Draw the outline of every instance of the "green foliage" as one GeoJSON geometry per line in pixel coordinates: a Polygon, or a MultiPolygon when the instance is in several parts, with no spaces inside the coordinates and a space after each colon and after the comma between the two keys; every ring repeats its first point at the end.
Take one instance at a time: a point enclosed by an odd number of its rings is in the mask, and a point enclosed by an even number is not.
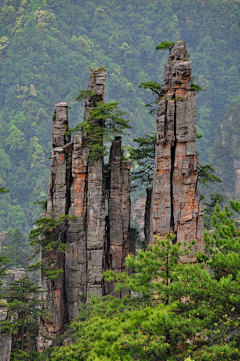
{"type": "Polygon", "coordinates": [[[43,271],[46,276],[47,276],[50,281],[51,281],[58,278],[58,276],[64,272],[64,270],[62,269],[54,270],[46,269],[43,271]]]}
{"type": "Polygon", "coordinates": [[[209,230],[211,226],[211,217],[217,205],[221,205],[226,199],[226,196],[223,196],[222,194],[215,192],[217,193],[210,194],[209,197],[210,201],[208,203],[204,202],[204,224],[209,230]]]}
{"type": "Polygon", "coordinates": [[[79,101],[89,98],[93,98],[97,96],[97,94],[93,91],[89,90],[85,90],[81,89],[77,95],[75,100],[78,101],[79,101]]]}
{"type": "MultiPolygon", "coordinates": [[[[61,252],[65,253],[68,248],[67,244],[63,243],[64,235],[66,233],[68,226],[68,220],[73,220],[74,222],[77,218],[74,216],[65,215],[61,215],[57,220],[51,217],[43,217],[36,220],[34,224],[35,226],[31,232],[29,236],[30,241],[30,245],[34,247],[34,252],[31,256],[31,258],[34,258],[39,254],[40,250],[44,256],[51,251],[61,252]]],[[[47,276],[51,280],[56,279],[64,271],[61,269],[56,269],[54,265],[49,264],[49,266],[44,268],[43,271],[47,276]]],[[[38,260],[36,263],[28,267],[28,271],[35,269],[39,269],[41,266],[38,260]]]]}
{"type": "Polygon", "coordinates": [[[184,98],[180,96],[179,96],[175,99],[178,101],[184,101],[184,98]]]}
{"type": "Polygon", "coordinates": [[[92,73],[91,76],[92,77],[96,77],[100,74],[99,73],[106,70],[106,67],[99,67],[97,68],[92,68],[90,69],[92,73]]]}
{"type": "Polygon", "coordinates": [[[139,85],[139,88],[147,89],[151,90],[153,94],[155,94],[159,97],[161,96],[162,90],[164,86],[165,85],[162,85],[156,82],[144,82],[139,85]]]}
{"type": "Polygon", "coordinates": [[[129,157],[132,161],[134,165],[132,172],[132,180],[135,187],[140,187],[143,185],[146,187],[151,185],[153,180],[153,170],[154,164],[155,150],[156,142],[157,138],[155,133],[145,134],[145,137],[134,138],[133,141],[137,144],[136,148],[128,147],[127,149],[129,153],[129,157]]]}
{"type": "Polygon", "coordinates": [[[238,190],[238,184],[237,179],[235,175],[238,167],[240,143],[239,141],[240,129],[240,108],[239,101],[234,101],[228,108],[221,126],[218,130],[218,135],[215,140],[211,156],[211,161],[214,167],[217,169],[220,176],[224,183],[216,190],[220,193],[223,193],[234,196],[232,198],[239,197],[238,190]]]}
{"type": "Polygon", "coordinates": [[[7,234],[5,244],[3,247],[3,255],[4,255],[10,259],[9,267],[27,267],[29,264],[29,259],[31,255],[32,251],[31,246],[30,248],[29,243],[23,233],[18,229],[14,230],[10,229],[7,234]]]}
{"type": "MultiPolygon", "coordinates": [[[[133,162],[135,166],[132,172],[132,179],[135,183],[132,187],[141,187],[142,185],[147,186],[151,186],[153,179],[154,160],[155,154],[155,149],[157,138],[155,132],[150,134],[145,134],[145,137],[134,138],[133,141],[138,144],[136,148],[128,147],[129,157],[133,162]]],[[[201,184],[205,187],[209,185],[209,183],[221,183],[222,181],[219,177],[215,175],[215,171],[213,167],[209,164],[201,164],[198,169],[197,184],[201,184]]]]}
{"type": "Polygon", "coordinates": [[[210,183],[221,183],[222,181],[219,177],[215,175],[215,171],[213,167],[209,164],[201,164],[198,169],[197,184],[201,184],[204,186],[205,186],[210,183]]]}
{"type": "Polygon", "coordinates": [[[5,187],[0,187],[0,193],[6,193],[10,191],[9,189],[5,189],[5,187]]]}
{"type": "MultiPolygon", "coordinates": [[[[157,104],[160,98],[165,94],[165,90],[164,85],[162,85],[156,82],[146,82],[140,84],[139,87],[140,88],[146,89],[151,91],[154,96],[156,97],[154,101],[149,103],[145,104],[145,107],[151,107],[154,105],[152,104],[157,104]]],[[[152,109],[148,112],[151,114],[152,114],[154,110],[152,109]]]]}
{"type": "Polygon", "coordinates": [[[9,320],[0,322],[1,331],[7,333],[11,332],[13,336],[12,344],[13,360],[18,360],[19,351],[21,350],[20,355],[24,351],[31,354],[32,344],[38,333],[39,327],[39,317],[44,313],[41,309],[42,301],[40,301],[39,296],[41,292],[40,288],[33,283],[28,277],[24,277],[13,282],[9,282],[7,292],[5,296],[7,303],[5,306],[8,310],[9,314],[9,320]]]}
{"type": "MultiPolygon", "coordinates": [[[[214,231],[210,233],[206,232],[204,238],[209,256],[198,253],[196,263],[184,262],[191,251],[191,245],[173,244],[174,238],[171,234],[164,240],[156,240],[156,245],[149,246],[146,252],[140,251],[136,258],[130,256],[126,259],[127,273],[116,274],[109,270],[104,276],[106,282],[115,281],[115,291],[122,293],[122,298],[118,299],[112,296],[93,298],[85,305],[81,306],[80,314],[72,324],[68,334],[68,344],[53,350],[48,359],[53,361],[88,360],[154,360],[158,359],[176,361],[196,360],[200,361],[211,360],[238,360],[240,356],[238,330],[240,326],[239,290],[240,256],[240,232],[234,221],[228,208],[222,210],[217,206],[212,218],[214,231]]],[[[231,202],[231,206],[235,212],[240,212],[240,203],[231,202]]]]}
{"type": "MultiPolygon", "coordinates": [[[[6,270],[7,270],[6,266],[9,262],[10,261],[6,256],[2,255],[0,255],[0,301],[3,297],[2,290],[2,281],[4,277],[6,274],[6,270]]],[[[0,306],[1,308],[1,303],[0,306]]]]}
{"type": "MultiPolygon", "coordinates": [[[[27,234],[32,227],[33,221],[41,215],[41,208],[33,206],[34,199],[46,200],[49,175],[49,158],[52,125],[51,118],[54,103],[65,101],[72,105],[69,115],[72,129],[80,122],[83,114],[83,106],[74,100],[80,88],[84,88],[89,80],[89,68],[97,68],[105,63],[108,71],[106,90],[106,102],[114,102],[117,98],[120,102],[122,111],[128,111],[127,117],[132,127],[132,133],[125,142],[132,145],[132,139],[154,131],[154,122],[147,110],[141,107],[147,102],[143,89],[138,89],[138,84],[148,79],[161,83],[167,54],[161,51],[156,57],[154,48],[163,39],[183,39],[191,51],[194,72],[199,84],[207,92],[200,92],[197,108],[199,133],[205,134],[198,150],[202,157],[201,162],[206,163],[212,162],[210,157],[215,137],[223,116],[232,101],[239,97],[240,78],[238,72],[240,60],[239,48],[240,44],[240,15],[235,0],[225,2],[221,0],[197,1],[190,4],[189,0],[177,1],[150,0],[148,2],[132,0],[127,2],[103,0],[91,0],[83,7],[76,1],[65,1],[60,4],[56,0],[42,1],[34,0],[28,1],[2,0],[0,7],[0,51],[1,55],[0,76],[0,145],[0,187],[11,188],[11,192],[0,198],[0,230],[7,231],[9,227],[14,227],[15,211],[13,207],[18,206],[23,213],[18,227],[27,234]]],[[[230,150],[230,162],[226,161],[226,146],[220,142],[218,146],[223,148],[215,154],[224,161],[227,170],[224,177],[232,191],[232,153],[230,150]]]]}
{"type": "Polygon", "coordinates": [[[88,119],[82,123],[78,124],[74,129],[70,129],[68,133],[76,132],[80,130],[83,131],[86,144],[90,149],[89,156],[88,158],[89,162],[93,162],[97,160],[106,155],[106,146],[104,142],[111,140],[115,135],[124,134],[126,129],[130,129],[131,128],[128,124],[129,121],[122,118],[122,116],[126,113],[116,109],[119,103],[117,102],[104,104],[103,102],[98,102],[96,105],[89,113],[88,119]]]}
{"type": "Polygon", "coordinates": [[[173,49],[175,42],[168,42],[165,41],[161,42],[157,47],[156,45],[156,50],[169,50],[169,54],[171,54],[171,50],[173,49]]]}
{"type": "Polygon", "coordinates": [[[62,215],[57,219],[50,217],[42,217],[34,222],[34,227],[29,236],[30,242],[32,246],[36,247],[36,255],[40,251],[40,247],[43,252],[48,252],[56,248],[57,250],[61,244],[61,239],[60,241],[61,236],[66,230],[68,226],[67,221],[68,219],[76,220],[75,216],[62,215]]]}
{"type": "Polygon", "coordinates": [[[201,91],[203,91],[203,88],[194,82],[194,77],[192,77],[190,81],[190,90],[193,91],[197,92],[198,93],[201,91]]]}
{"type": "Polygon", "coordinates": [[[45,212],[47,208],[47,199],[43,200],[38,200],[33,203],[34,204],[40,205],[41,206],[43,211],[45,212]]]}

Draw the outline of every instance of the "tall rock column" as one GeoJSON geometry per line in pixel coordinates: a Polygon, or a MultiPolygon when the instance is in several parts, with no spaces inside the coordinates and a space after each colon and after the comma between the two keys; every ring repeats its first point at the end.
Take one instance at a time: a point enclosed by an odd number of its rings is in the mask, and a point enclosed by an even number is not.
{"type": "MultiPolygon", "coordinates": [[[[1,324],[0,327],[0,361],[10,361],[11,352],[12,342],[12,337],[11,333],[1,332],[1,324]]],[[[7,301],[1,300],[2,304],[0,307],[0,323],[3,322],[8,321],[9,319],[9,312],[6,306],[5,308],[3,303],[7,301]]]]}
{"type": "MultiPolygon", "coordinates": [[[[87,160],[91,149],[84,133],[81,132],[73,136],[72,167],[72,178],[70,206],[68,214],[76,217],[76,220],[68,220],[69,225],[67,237],[68,248],[66,252],[65,271],[67,302],[70,323],[77,316],[81,302],[86,302],[88,294],[102,295],[102,275],[103,247],[105,236],[105,216],[103,190],[103,156],[91,163],[87,160]]],[[[87,90],[96,95],[88,98],[85,103],[84,121],[88,120],[89,114],[97,105],[99,101],[104,102],[104,91],[106,79],[106,70],[95,70],[91,72],[89,84],[87,90]]]]}
{"type": "MultiPolygon", "coordinates": [[[[130,173],[131,163],[127,161],[122,160],[121,137],[115,137],[115,140],[112,141],[112,145],[110,150],[109,165],[109,175],[107,191],[108,199],[108,228],[105,255],[105,267],[113,270],[118,273],[125,269],[125,259],[129,251],[129,238],[130,216],[131,201],[130,200],[130,173]]],[[[107,288],[106,293],[112,293],[114,286],[111,282],[105,287],[107,288]]]]}
{"type": "Polygon", "coordinates": [[[157,138],[155,162],[153,187],[151,211],[151,242],[155,242],[155,236],[162,238],[168,233],[175,233],[175,241],[189,244],[191,240],[195,239],[197,241],[196,250],[203,250],[203,208],[198,191],[196,191],[196,186],[198,166],[198,159],[196,153],[196,97],[195,92],[191,91],[189,85],[191,77],[191,72],[192,62],[188,58],[185,42],[179,41],[174,44],[174,54],[170,55],[165,68],[164,79],[166,90],[166,95],[159,101],[157,113],[157,138]]]}
{"type": "Polygon", "coordinates": [[[70,200],[70,206],[68,214],[77,218],[76,220],[69,219],[68,221],[67,244],[68,246],[65,257],[65,278],[66,282],[67,304],[70,323],[79,312],[80,302],[86,302],[87,294],[87,237],[86,233],[87,207],[87,197],[86,193],[87,185],[87,173],[89,148],[83,145],[83,134],[80,133],[73,136],[72,167],[72,184],[70,190],[71,197],[70,200]]]}
{"type": "MultiPolygon", "coordinates": [[[[51,217],[57,219],[62,215],[66,215],[68,211],[70,179],[72,145],[69,136],[65,135],[68,125],[68,116],[67,103],[60,103],[55,105],[53,121],[52,142],[52,151],[50,177],[49,193],[47,206],[46,217],[51,217]]],[[[50,280],[46,274],[45,269],[64,270],[65,262],[65,257],[64,253],[53,250],[48,252],[42,251],[42,266],[43,270],[41,275],[42,285],[44,291],[43,295],[44,307],[50,313],[45,317],[41,317],[41,327],[38,342],[39,351],[43,349],[52,343],[51,339],[64,331],[64,326],[68,319],[66,303],[65,280],[64,272],[59,274],[57,278],[50,280]]],[[[66,236],[64,231],[59,236],[59,243],[66,243],[66,236]]]]}
{"type": "MultiPolygon", "coordinates": [[[[87,295],[92,294],[98,296],[103,294],[102,284],[103,252],[104,251],[105,235],[106,224],[105,221],[105,202],[103,186],[103,157],[99,157],[89,162],[88,161],[87,180],[87,212],[86,223],[87,227],[86,231],[87,239],[87,295]]],[[[88,120],[90,122],[99,122],[103,128],[104,126],[103,121],[91,119],[90,113],[92,109],[96,107],[99,102],[104,102],[106,75],[106,69],[100,70],[97,69],[92,71],[88,87],[89,91],[94,92],[96,96],[88,98],[85,104],[84,121],[88,120]]],[[[103,143],[103,139],[98,139],[97,141],[101,146],[103,143]]],[[[89,152],[91,156],[91,147],[89,152]]]]}

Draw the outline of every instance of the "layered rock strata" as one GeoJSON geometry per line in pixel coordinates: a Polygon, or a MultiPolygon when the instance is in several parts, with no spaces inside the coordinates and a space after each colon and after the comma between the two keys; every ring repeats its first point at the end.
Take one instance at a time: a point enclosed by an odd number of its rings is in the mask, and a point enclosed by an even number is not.
{"type": "MultiPolygon", "coordinates": [[[[40,334],[38,340],[38,347],[40,351],[49,346],[58,334],[63,332],[67,323],[71,322],[78,314],[80,304],[87,301],[89,294],[98,296],[112,291],[103,286],[102,275],[103,271],[110,268],[120,272],[125,268],[124,260],[129,251],[128,239],[130,223],[130,162],[122,161],[121,138],[117,138],[113,141],[109,163],[111,168],[106,177],[104,171],[103,156],[96,159],[88,158],[92,151],[87,134],[80,132],[74,135],[72,141],[67,133],[68,127],[67,103],[60,103],[55,106],[53,122],[52,145],[52,154],[48,202],[45,216],[57,219],[62,215],[70,216],[62,223],[61,232],[57,235],[59,244],[63,243],[66,248],[65,253],[54,250],[50,252],[42,251],[42,269],[64,270],[52,281],[43,270],[41,279],[44,290],[43,298],[44,302],[44,308],[49,311],[48,317],[42,317],[40,334]]],[[[85,103],[84,121],[93,122],[90,112],[97,106],[98,102],[104,102],[104,92],[106,77],[106,70],[92,70],[88,88],[90,96],[85,103]]],[[[96,141],[102,146],[104,140],[100,138],[96,141]]],[[[103,127],[104,122],[98,120],[103,127]]],[[[46,241],[49,235],[46,233],[46,241]]]]}
{"type": "MultiPolygon", "coordinates": [[[[72,144],[69,136],[64,134],[68,128],[68,115],[67,102],[55,105],[53,121],[52,142],[52,149],[49,191],[46,214],[44,215],[48,218],[58,219],[62,215],[66,215],[68,212],[70,177],[69,167],[70,167],[72,144]]],[[[38,342],[38,347],[40,351],[48,346],[52,344],[52,338],[59,334],[63,333],[65,327],[65,323],[68,322],[68,316],[65,283],[65,277],[64,272],[60,273],[57,278],[50,280],[47,275],[45,270],[54,270],[59,271],[65,268],[65,254],[54,249],[48,252],[42,252],[42,264],[41,285],[44,290],[43,296],[44,308],[49,313],[47,317],[42,317],[39,337],[38,342]]],[[[66,243],[66,229],[58,235],[58,243],[66,243]]],[[[49,236],[46,233],[46,238],[49,236]]]]}
{"type": "MultiPolygon", "coordinates": [[[[131,206],[130,193],[130,176],[131,162],[122,159],[121,137],[115,137],[111,145],[109,161],[109,168],[107,172],[106,187],[106,193],[108,201],[108,214],[107,218],[108,222],[108,227],[105,251],[105,268],[114,270],[117,273],[122,272],[125,268],[125,259],[129,252],[129,240],[130,218],[130,210],[131,206]]],[[[113,293],[113,284],[107,284],[107,293],[113,293]]]]}
{"type": "MultiPolygon", "coordinates": [[[[1,332],[1,326],[0,328],[0,361],[10,361],[11,352],[12,340],[11,333],[1,332]]],[[[1,300],[2,304],[0,308],[0,323],[3,322],[8,321],[9,319],[9,313],[7,307],[4,307],[3,302],[3,300],[1,300]]]]}
{"type": "Polygon", "coordinates": [[[156,236],[162,238],[168,233],[172,233],[176,236],[175,241],[189,244],[194,239],[197,243],[193,253],[196,251],[203,251],[203,207],[201,202],[199,193],[196,189],[198,166],[199,165],[196,153],[196,97],[195,92],[191,91],[189,85],[191,74],[192,62],[188,58],[185,42],[179,41],[174,44],[174,54],[170,55],[165,68],[164,79],[166,89],[166,93],[158,103],[157,118],[157,139],[155,157],[154,175],[151,211],[151,242],[154,243],[156,236]]]}

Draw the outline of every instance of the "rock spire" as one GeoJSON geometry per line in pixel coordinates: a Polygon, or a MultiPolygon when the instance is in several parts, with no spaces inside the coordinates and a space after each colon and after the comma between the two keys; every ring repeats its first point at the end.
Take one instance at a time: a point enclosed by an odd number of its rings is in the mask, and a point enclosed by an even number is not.
{"type": "Polygon", "coordinates": [[[189,84],[191,77],[192,62],[188,57],[185,42],[181,41],[177,41],[174,46],[173,54],[169,56],[165,69],[164,78],[166,93],[160,100],[158,104],[157,117],[157,139],[155,157],[153,189],[152,194],[150,221],[151,222],[150,233],[151,242],[154,243],[156,236],[162,238],[168,233],[172,233],[176,236],[175,241],[189,244],[191,240],[196,240],[197,244],[193,252],[198,251],[203,251],[203,207],[199,193],[196,189],[197,175],[199,163],[196,152],[196,97],[195,92],[190,90],[189,84]]]}
{"type": "MultiPolygon", "coordinates": [[[[109,165],[104,166],[103,156],[89,162],[89,155],[91,151],[85,132],[75,134],[72,141],[67,133],[68,125],[68,114],[67,103],[60,103],[55,105],[52,138],[52,153],[48,202],[45,216],[57,219],[62,215],[75,216],[64,221],[64,227],[57,240],[66,246],[66,253],[55,250],[42,252],[42,269],[41,281],[44,291],[43,298],[45,310],[49,311],[47,317],[41,317],[41,327],[38,339],[38,346],[39,352],[52,344],[57,336],[63,332],[67,323],[72,322],[78,313],[80,304],[86,302],[89,295],[99,296],[113,291],[113,285],[103,283],[102,274],[105,270],[110,269],[120,272],[125,268],[124,260],[129,250],[129,243],[128,239],[130,224],[130,170],[131,164],[127,161],[122,160],[121,137],[117,137],[113,140],[110,154],[109,165]],[[43,269],[52,269],[57,271],[62,270],[56,279],[50,279],[43,269]],[[105,168],[110,168],[107,172],[105,168]]],[[[94,69],[91,74],[88,89],[90,96],[85,102],[84,121],[87,121],[90,113],[100,102],[104,102],[104,94],[106,75],[106,69],[94,69]]],[[[101,144],[104,140],[98,139],[101,144]]]]}

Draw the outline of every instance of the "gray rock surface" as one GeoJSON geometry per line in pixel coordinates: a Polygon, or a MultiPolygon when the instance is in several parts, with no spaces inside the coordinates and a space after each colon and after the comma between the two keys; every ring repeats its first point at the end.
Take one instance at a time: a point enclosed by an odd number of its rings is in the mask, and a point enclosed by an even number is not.
{"type": "MultiPolygon", "coordinates": [[[[0,330],[0,361],[10,361],[11,351],[12,340],[11,339],[11,335],[10,333],[8,334],[1,333],[1,327],[0,330]]],[[[3,306],[1,306],[0,309],[0,322],[5,321],[9,320],[9,316],[7,308],[3,306]]],[[[0,301],[3,302],[3,300],[0,301]]]]}
{"type": "MultiPolygon", "coordinates": [[[[65,134],[68,127],[68,116],[67,103],[60,103],[55,105],[53,121],[52,142],[52,150],[49,191],[47,206],[46,217],[52,217],[57,220],[61,215],[67,214],[67,209],[69,197],[70,180],[69,171],[71,164],[72,143],[70,143],[70,137],[65,134]]],[[[65,274],[61,273],[56,279],[50,280],[42,269],[41,280],[41,284],[44,290],[43,296],[44,308],[49,312],[48,316],[41,318],[41,324],[38,342],[38,349],[41,351],[50,345],[57,335],[63,333],[65,327],[65,323],[68,322],[68,314],[66,304],[65,274]]],[[[64,269],[65,263],[65,254],[54,249],[52,251],[46,252],[42,252],[42,268],[50,270],[54,269],[59,270],[64,269]]],[[[64,230],[59,236],[59,243],[66,243],[66,236],[64,230]]]]}
{"type": "Polygon", "coordinates": [[[203,208],[198,191],[196,191],[197,172],[199,164],[196,152],[196,97],[195,92],[190,91],[189,84],[191,77],[191,62],[187,57],[185,42],[179,41],[174,44],[174,54],[169,56],[165,69],[164,78],[167,94],[159,101],[157,115],[157,138],[151,211],[151,242],[155,243],[155,237],[163,238],[168,233],[172,233],[176,236],[176,241],[189,244],[194,238],[197,242],[190,259],[194,259],[194,254],[197,249],[203,251],[203,208]]]}
{"type": "Polygon", "coordinates": [[[150,187],[146,188],[146,190],[147,195],[146,198],[145,211],[144,224],[144,228],[145,242],[147,246],[150,242],[151,236],[151,207],[152,191],[152,187],[150,187]]]}
{"type": "MultiPolygon", "coordinates": [[[[62,215],[74,216],[74,219],[66,220],[58,241],[67,245],[67,249],[65,253],[54,250],[50,252],[42,252],[42,266],[49,269],[64,270],[56,279],[50,281],[43,271],[41,280],[44,291],[43,295],[44,307],[50,314],[46,317],[42,317],[40,333],[38,339],[38,347],[40,351],[53,344],[57,336],[63,332],[67,323],[72,322],[78,313],[80,304],[87,301],[89,295],[101,296],[106,290],[103,286],[102,271],[110,268],[120,272],[125,268],[124,260],[129,251],[130,201],[130,170],[131,164],[127,161],[122,161],[121,139],[114,139],[110,158],[111,168],[109,181],[110,186],[106,191],[106,180],[103,176],[104,171],[103,156],[89,162],[89,155],[92,151],[86,134],[82,131],[74,135],[72,143],[66,132],[68,125],[67,103],[60,103],[55,106],[52,139],[52,154],[49,191],[47,206],[46,217],[57,219],[62,215]],[[108,231],[110,238],[107,246],[106,227],[106,213],[107,211],[111,220],[108,231]],[[108,193],[109,206],[105,208],[105,198],[108,193]]],[[[96,121],[90,118],[90,111],[94,109],[100,101],[103,102],[106,77],[106,70],[96,70],[91,73],[88,89],[96,95],[87,99],[85,103],[84,120],[91,122],[96,121]]],[[[104,140],[98,138],[97,142],[102,145],[104,140]]]]}
{"type": "MultiPolygon", "coordinates": [[[[106,194],[108,195],[108,232],[109,230],[105,248],[105,268],[114,270],[117,273],[121,272],[125,269],[125,265],[124,261],[129,252],[129,239],[130,217],[131,200],[130,199],[130,173],[131,163],[122,159],[121,137],[115,137],[111,145],[109,161],[109,169],[106,194]]],[[[112,293],[114,286],[111,282],[107,286],[107,293],[112,293]]]]}

